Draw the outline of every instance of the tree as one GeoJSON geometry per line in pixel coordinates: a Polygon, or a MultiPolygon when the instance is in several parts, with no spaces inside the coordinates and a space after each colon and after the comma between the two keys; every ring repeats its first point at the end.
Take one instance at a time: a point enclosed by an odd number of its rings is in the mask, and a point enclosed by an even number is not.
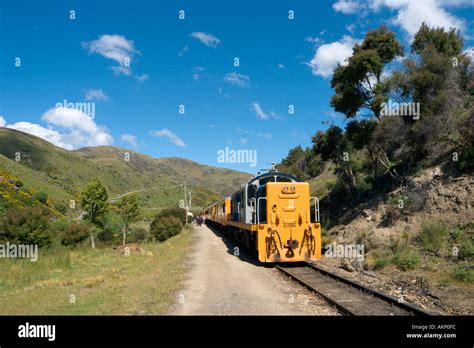
{"type": "Polygon", "coordinates": [[[123,222],[123,226],[122,230],[123,236],[123,246],[126,242],[126,236],[127,236],[130,224],[138,220],[140,214],[137,196],[134,194],[129,194],[131,195],[126,195],[121,198],[121,200],[116,204],[123,222]]]}
{"type": "Polygon", "coordinates": [[[403,55],[403,48],[393,33],[383,26],[376,30],[369,31],[361,45],[356,44],[353,49],[353,54],[348,60],[348,64],[344,65],[338,64],[334,71],[331,84],[336,93],[331,99],[331,104],[337,112],[342,112],[349,118],[356,117],[360,109],[369,109],[377,119],[380,119],[381,107],[382,103],[387,101],[387,91],[382,79],[382,73],[385,65],[392,61],[395,57],[403,55]]]}
{"type": "Polygon", "coordinates": [[[108,209],[108,196],[106,188],[102,184],[98,178],[94,178],[88,185],[81,195],[81,204],[84,209],[86,213],[85,220],[89,221],[92,225],[91,234],[91,244],[93,249],[95,249],[94,232],[94,227],[100,226],[103,218],[108,209]]]}
{"type": "Polygon", "coordinates": [[[326,161],[331,160],[336,166],[336,173],[349,188],[349,192],[354,192],[356,188],[356,177],[349,156],[349,151],[350,145],[346,135],[340,127],[333,125],[324,132],[319,131],[312,138],[315,152],[320,155],[322,159],[326,161]]]}

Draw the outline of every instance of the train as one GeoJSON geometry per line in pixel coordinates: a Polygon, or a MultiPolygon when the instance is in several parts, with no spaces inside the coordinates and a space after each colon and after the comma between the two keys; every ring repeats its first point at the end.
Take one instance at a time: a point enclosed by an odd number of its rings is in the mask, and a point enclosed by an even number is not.
{"type": "Polygon", "coordinates": [[[321,228],[319,212],[319,201],[317,197],[311,197],[309,183],[301,181],[295,176],[281,172],[273,168],[262,174],[258,173],[245,184],[241,185],[240,190],[227,197],[208,206],[202,211],[206,224],[219,230],[257,254],[259,262],[268,263],[282,263],[315,261],[321,257],[321,228]]]}

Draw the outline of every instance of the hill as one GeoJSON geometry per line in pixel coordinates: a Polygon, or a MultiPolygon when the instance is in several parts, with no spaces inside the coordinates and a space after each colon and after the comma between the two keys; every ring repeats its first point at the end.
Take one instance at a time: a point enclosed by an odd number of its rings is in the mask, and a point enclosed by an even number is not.
{"type": "Polygon", "coordinates": [[[111,146],[89,147],[71,151],[60,148],[38,137],[15,130],[0,127],[0,166],[5,173],[21,180],[25,186],[34,191],[43,191],[55,202],[67,202],[71,199],[78,199],[81,191],[92,178],[99,177],[107,189],[111,198],[133,191],[138,191],[145,209],[152,210],[174,205],[183,197],[182,188],[178,186],[186,179],[193,196],[193,206],[199,207],[230,193],[237,189],[241,183],[246,181],[250,175],[232,170],[213,167],[180,158],[155,158],[133,151],[111,146]]]}

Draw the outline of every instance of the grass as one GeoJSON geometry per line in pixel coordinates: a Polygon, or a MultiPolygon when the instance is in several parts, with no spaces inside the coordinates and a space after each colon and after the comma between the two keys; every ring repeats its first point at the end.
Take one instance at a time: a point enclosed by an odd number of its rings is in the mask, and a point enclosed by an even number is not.
{"type": "Polygon", "coordinates": [[[420,263],[421,262],[420,255],[415,250],[408,248],[407,248],[400,251],[395,254],[392,260],[392,262],[404,271],[416,269],[420,263]]]}
{"type": "Polygon", "coordinates": [[[125,256],[123,252],[111,248],[95,249],[84,248],[69,250],[64,248],[41,253],[37,262],[14,259],[0,259],[0,315],[119,315],[142,314],[165,314],[169,312],[174,301],[176,291],[180,288],[191,234],[190,230],[184,230],[182,233],[162,243],[139,245],[146,253],[131,252],[130,256],[125,256]],[[75,296],[75,303],[70,302],[75,296]]]}
{"type": "Polygon", "coordinates": [[[393,255],[387,250],[373,250],[367,255],[367,259],[366,261],[369,269],[378,270],[382,269],[388,265],[392,262],[392,257],[393,255]]]}
{"type": "Polygon", "coordinates": [[[462,267],[462,266],[455,269],[454,269],[451,275],[453,279],[454,279],[461,282],[469,284],[474,284],[474,270],[471,265],[471,267],[462,267]]]}
{"type": "Polygon", "coordinates": [[[445,225],[438,222],[429,222],[423,224],[420,232],[419,237],[423,246],[426,251],[437,253],[439,252],[448,233],[449,232],[445,225]]]}

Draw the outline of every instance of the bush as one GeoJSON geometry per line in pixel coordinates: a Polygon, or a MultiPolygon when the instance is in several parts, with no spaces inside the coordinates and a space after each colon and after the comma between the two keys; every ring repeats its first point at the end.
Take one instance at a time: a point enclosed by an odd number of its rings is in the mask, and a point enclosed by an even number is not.
{"type": "Polygon", "coordinates": [[[415,251],[411,249],[405,249],[396,254],[393,259],[393,263],[395,264],[403,270],[412,270],[416,268],[419,264],[421,260],[419,254],[415,251]]]}
{"type": "Polygon", "coordinates": [[[54,209],[64,215],[66,215],[68,211],[68,209],[65,203],[61,202],[57,202],[54,206],[54,209]]]}
{"type": "Polygon", "coordinates": [[[466,267],[457,267],[451,274],[452,278],[459,281],[466,283],[470,283],[470,284],[474,283],[474,271],[472,268],[466,267]]]}
{"type": "Polygon", "coordinates": [[[90,236],[91,228],[87,225],[83,223],[74,222],[65,227],[61,235],[61,244],[67,246],[76,246],[81,243],[85,240],[90,236]]]}
{"type": "Polygon", "coordinates": [[[437,253],[441,247],[443,243],[445,238],[448,234],[448,230],[445,226],[440,223],[435,222],[433,223],[424,223],[420,232],[419,237],[425,250],[432,252],[437,253]]]}
{"type": "Polygon", "coordinates": [[[452,272],[451,276],[456,280],[466,283],[474,283],[474,271],[472,268],[464,267],[458,267],[452,272]]]}
{"type": "Polygon", "coordinates": [[[177,218],[182,222],[180,223],[185,224],[186,220],[186,210],[181,208],[166,208],[158,213],[155,217],[155,218],[168,217],[173,217],[177,218]]]}
{"type": "Polygon", "coordinates": [[[41,191],[39,191],[34,194],[34,198],[43,204],[47,205],[48,196],[47,194],[41,191]]]}
{"type": "Polygon", "coordinates": [[[474,244],[471,242],[473,241],[465,241],[461,246],[459,252],[459,258],[466,260],[469,260],[473,258],[474,254],[474,244]]]}
{"type": "Polygon", "coordinates": [[[153,237],[158,241],[164,241],[171,237],[180,233],[183,228],[183,224],[178,218],[174,217],[158,217],[153,220],[150,226],[150,232],[153,237]]]}
{"type": "Polygon", "coordinates": [[[130,226],[130,242],[135,243],[141,243],[148,242],[150,238],[150,233],[148,229],[148,226],[143,223],[139,222],[140,223],[135,223],[130,226]]]}
{"type": "Polygon", "coordinates": [[[388,265],[392,261],[392,257],[390,252],[386,250],[373,250],[367,255],[366,262],[366,267],[369,269],[378,270],[382,269],[388,265]]]}
{"type": "Polygon", "coordinates": [[[13,243],[22,244],[36,244],[40,247],[50,247],[52,240],[50,224],[50,215],[48,211],[42,207],[38,206],[33,207],[19,208],[11,208],[7,210],[4,218],[0,226],[0,240],[8,241],[13,243]]]}

